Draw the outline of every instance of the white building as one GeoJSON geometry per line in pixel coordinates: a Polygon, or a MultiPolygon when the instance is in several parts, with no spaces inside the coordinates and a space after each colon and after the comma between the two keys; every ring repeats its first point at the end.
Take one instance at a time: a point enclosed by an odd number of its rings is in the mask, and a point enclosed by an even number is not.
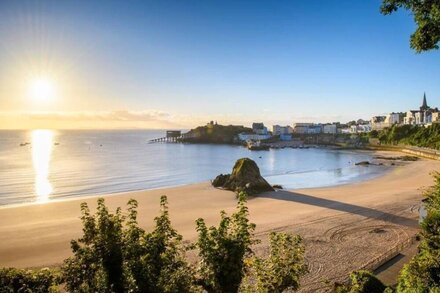
{"type": "Polygon", "coordinates": [[[367,133],[371,131],[371,125],[369,124],[362,124],[358,125],[352,125],[350,128],[350,133],[367,133]]]}
{"type": "Polygon", "coordinates": [[[268,139],[271,137],[269,134],[264,134],[246,133],[241,133],[237,135],[239,140],[244,142],[247,141],[258,141],[268,139]]]}
{"type": "Polygon", "coordinates": [[[335,124],[325,124],[323,127],[323,131],[321,132],[328,134],[336,134],[337,132],[337,125],[335,124]]]}
{"type": "Polygon", "coordinates": [[[390,126],[391,125],[387,122],[385,122],[385,121],[387,117],[385,116],[374,116],[370,121],[372,130],[381,130],[385,128],[390,126]]]}
{"type": "Polygon", "coordinates": [[[420,110],[410,110],[406,113],[406,117],[404,119],[404,124],[415,125],[422,125],[429,124],[438,120],[439,111],[438,108],[432,108],[427,105],[426,94],[424,94],[423,99],[422,106],[418,109],[420,110]]]}
{"type": "Polygon", "coordinates": [[[401,122],[401,114],[392,112],[394,113],[392,113],[388,114],[385,119],[385,123],[386,123],[390,126],[394,125],[395,124],[400,124],[401,122]]]}
{"type": "Polygon", "coordinates": [[[292,139],[292,134],[281,134],[280,136],[280,140],[283,141],[291,141],[292,139]]]}
{"type": "Polygon", "coordinates": [[[273,135],[279,135],[288,134],[292,134],[293,132],[293,128],[289,126],[287,126],[273,125],[272,130],[273,135]]]}
{"type": "Polygon", "coordinates": [[[268,134],[268,130],[267,127],[265,127],[263,123],[253,123],[252,126],[253,132],[257,134],[263,135],[267,135],[268,134]]]}
{"type": "Polygon", "coordinates": [[[318,124],[314,124],[314,125],[309,126],[307,130],[307,134],[318,134],[322,133],[322,126],[318,124]]]}
{"type": "Polygon", "coordinates": [[[313,126],[313,123],[293,123],[293,131],[294,133],[303,134],[308,133],[308,130],[310,126],[313,126]]]}

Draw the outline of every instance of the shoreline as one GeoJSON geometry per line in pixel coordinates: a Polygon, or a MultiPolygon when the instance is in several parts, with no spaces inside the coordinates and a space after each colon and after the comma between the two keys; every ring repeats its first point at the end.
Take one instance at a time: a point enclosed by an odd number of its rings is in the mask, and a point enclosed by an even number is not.
{"type": "MultiPolygon", "coordinates": [[[[307,292],[318,290],[323,283],[319,280],[326,279],[334,281],[343,280],[350,271],[357,269],[382,253],[387,248],[402,242],[418,233],[418,207],[422,198],[421,191],[433,183],[430,172],[440,170],[440,161],[421,159],[415,162],[410,162],[394,167],[383,175],[366,181],[329,187],[281,190],[249,198],[248,203],[251,221],[257,225],[256,237],[262,241],[254,249],[258,255],[267,253],[268,241],[268,234],[273,231],[283,231],[299,234],[303,237],[306,250],[306,257],[310,272],[302,280],[302,288],[307,292]],[[349,258],[350,262],[340,261],[349,258]]],[[[140,227],[150,230],[154,224],[152,219],[159,213],[159,197],[164,194],[168,196],[170,216],[173,227],[183,236],[184,241],[194,241],[197,236],[195,229],[195,220],[200,217],[204,218],[208,225],[217,225],[220,218],[220,211],[224,210],[229,214],[235,210],[236,198],[233,192],[213,188],[209,182],[170,188],[114,194],[109,195],[69,199],[41,204],[24,205],[0,209],[0,266],[25,268],[58,266],[66,258],[71,255],[70,240],[81,237],[80,202],[88,202],[91,212],[95,210],[97,197],[103,197],[112,212],[117,207],[125,208],[126,204],[131,197],[139,201],[138,214],[140,227]]]]}
{"type": "MultiPolygon", "coordinates": [[[[111,192],[112,191],[106,192],[94,193],[75,195],[66,195],[53,198],[46,201],[31,201],[6,204],[0,204],[0,210],[4,209],[21,207],[24,206],[43,205],[49,203],[77,200],[84,200],[90,198],[94,198],[114,196],[147,191],[164,190],[171,188],[175,188],[195,185],[207,183],[210,183],[211,180],[204,181],[157,187],[149,188],[136,188],[131,190],[111,192]]],[[[377,170],[367,174],[363,174],[355,178],[344,181],[336,182],[332,183],[307,187],[303,187],[300,189],[306,189],[323,188],[340,186],[358,183],[371,180],[384,175],[391,170],[395,166],[385,166],[387,165],[380,166],[372,164],[375,167],[380,167],[384,170],[377,170]]],[[[354,149],[319,147],[320,148],[329,151],[343,151],[359,153],[366,153],[371,154],[371,161],[378,161],[374,158],[377,154],[388,155],[395,155],[399,153],[395,151],[387,151],[368,149],[354,149]]],[[[285,175],[292,175],[301,174],[305,172],[295,172],[293,173],[279,174],[264,176],[265,178],[275,177],[285,175]]],[[[312,174],[320,171],[316,170],[309,172],[312,174]]],[[[288,188],[285,190],[289,190],[293,188],[288,188]]],[[[323,170],[330,172],[331,170],[323,170]]]]}

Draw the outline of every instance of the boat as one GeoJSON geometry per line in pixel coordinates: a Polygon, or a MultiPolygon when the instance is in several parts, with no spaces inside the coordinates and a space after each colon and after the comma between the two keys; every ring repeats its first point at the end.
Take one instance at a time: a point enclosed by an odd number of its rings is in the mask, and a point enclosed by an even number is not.
{"type": "Polygon", "coordinates": [[[269,146],[268,145],[264,145],[259,141],[248,141],[247,144],[247,148],[250,150],[269,150],[269,146]]]}
{"type": "Polygon", "coordinates": [[[23,142],[25,143],[20,143],[19,147],[20,145],[21,147],[24,146],[30,145],[30,143],[28,142],[23,142]]]}

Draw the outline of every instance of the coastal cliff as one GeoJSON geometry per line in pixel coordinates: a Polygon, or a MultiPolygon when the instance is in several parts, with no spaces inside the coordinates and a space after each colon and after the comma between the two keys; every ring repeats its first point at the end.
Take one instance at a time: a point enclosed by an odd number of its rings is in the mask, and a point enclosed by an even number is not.
{"type": "Polygon", "coordinates": [[[182,139],[183,142],[196,143],[204,143],[227,144],[241,144],[237,139],[238,133],[252,133],[252,129],[239,125],[220,125],[211,121],[211,122],[204,126],[200,126],[194,129],[192,129],[187,133],[186,133],[182,139]]]}

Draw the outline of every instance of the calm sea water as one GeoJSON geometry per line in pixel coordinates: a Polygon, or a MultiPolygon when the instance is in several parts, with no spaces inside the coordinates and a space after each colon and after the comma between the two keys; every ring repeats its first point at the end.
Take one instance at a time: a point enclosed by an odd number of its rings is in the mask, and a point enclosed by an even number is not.
{"type": "Polygon", "coordinates": [[[175,186],[206,181],[221,173],[229,173],[235,161],[242,157],[249,157],[256,161],[260,168],[262,175],[272,184],[280,184],[287,188],[302,188],[335,185],[367,179],[378,175],[380,170],[374,166],[366,167],[354,166],[355,162],[371,159],[370,153],[321,149],[285,149],[265,151],[250,151],[243,147],[223,145],[198,145],[163,143],[148,144],[149,139],[164,136],[164,131],[151,130],[137,131],[66,131],[34,130],[32,131],[0,131],[0,205],[46,201],[77,196],[91,195],[175,186]],[[19,145],[26,142],[30,144],[23,146],[19,145]]]}

